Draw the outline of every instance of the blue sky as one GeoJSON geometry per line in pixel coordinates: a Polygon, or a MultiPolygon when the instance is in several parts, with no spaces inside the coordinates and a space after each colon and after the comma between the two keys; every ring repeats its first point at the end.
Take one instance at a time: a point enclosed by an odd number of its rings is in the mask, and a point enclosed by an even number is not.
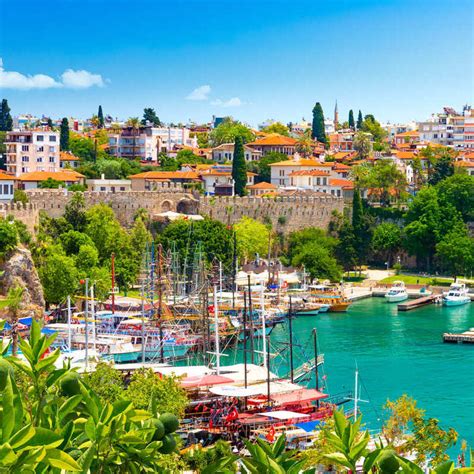
{"type": "Polygon", "coordinates": [[[425,118],[445,105],[459,107],[474,98],[473,71],[473,0],[379,0],[375,1],[315,0],[268,1],[188,0],[160,1],[88,0],[20,1],[0,0],[0,56],[3,60],[1,97],[7,97],[14,113],[33,113],[59,117],[65,115],[89,117],[101,103],[105,113],[122,118],[141,115],[144,106],[154,107],[163,121],[208,121],[212,115],[230,115],[255,125],[269,117],[286,122],[309,118],[313,104],[320,100],[327,116],[331,115],[337,98],[341,118],[346,119],[349,108],[373,114],[381,120],[402,121],[425,118]]]}

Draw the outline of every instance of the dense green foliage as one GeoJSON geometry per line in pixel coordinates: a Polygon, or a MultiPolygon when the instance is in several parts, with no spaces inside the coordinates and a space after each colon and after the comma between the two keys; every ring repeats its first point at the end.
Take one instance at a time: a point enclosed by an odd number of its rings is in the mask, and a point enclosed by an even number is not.
{"type": "Polygon", "coordinates": [[[256,254],[258,254],[264,258],[268,252],[269,244],[271,247],[271,233],[269,228],[264,224],[244,215],[234,226],[234,230],[236,235],[238,255],[246,261],[254,259],[256,254]]]}
{"type": "Polygon", "coordinates": [[[7,131],[11,131],[13,128],[13,120],[9,110],[11,110],[8,104],[8,100],[3,98],[0,107],[0,131],[6,132],[7,131]]]}
{"type": "Polygon", "coordinates": [[[137,408],[132,401],[122,397],[112,403],[98,396],[87,383],[94,377],[83,378],[66,366],[56,368],[55,363],[60,355],[59,349],[46,353],[56,335],[49,336],[41,335],[40,325],[33,319],[29,341],[19,341],[24,358],[5,357],[9,346],[2,343],[0,362],[0,381],[2,422],[0,429],[1,441],[0,471],[14,473],[19,472],[38,473],[81,472],[121,473],[136,472],[163,472],[163,453],[169,453],[176,444],[173,437],[177,426],[168,422],[175,420],[174,415],[165,413],[160,416],[153,398],[146,410],[137,408]],[[162,424],[162,420],[167,420],[168,431],[156,428],[162,424]]]}
{"type": "Polygon", "coordinates": [[[203,257],[208,265],[221,261],[225,267],[231,268],[233,252],[233,235],[232,231],[220,222],[207,218],[201,221],[177,220],[169,224],[158,237],[158,242],[162,243],[163,247],[165,251],[171,250],[177,252],[181,264],[192,262],[196,252],[202,249],[203,257]]]}
{"type": "Polygon", "coordinates": [[[323,110],[321,105],[318,101],[314,107],[312,111],[313,116],[312,121],[312,132],[311,137],[324,144],[328,143],[327,137],[325,131],[324,119],[324,115],[323,110]]]}
{"type": "Polygon", "coordinates": [[[232,177],[234,181],[234,191],[236,195],[243,196],[246,194],[247,175],[247,168],[246,166],[244,149],[242,137],[238,135],[235,139],[233,158],[232,165],[232,177]]]}
{"type": "Polygon", "coordinates": [[[355,127],[354,114],[352,108],[349,112],[348,119],[348,124],[349,128],[354,129],[355,127]]]}
{"type": "Polygon", "coordinates": [[[270,164],[288,160],[288,156],[286,154],[277,152],[269,152],[258,161],[255,171],[259,174],[260,181],[269,182],[271,181],[271,169],[270,164]]]}
{"type": "Polygon", "coordinates": [[[287,126],[280,122],[275,122],[262,129],[262,132],[269,133],[273,133],[285,136],[289,136],[289,130],[287,126]]]}
{"type": "Polygon", "coordinates": [[[104,128],[105,123],[104,118],[102,107],[103,106],[99,105],[97,117],[98,117],[98,127],[100,128],[104,128]]]}
{"type": "Polygon", "coordinates": [[[15,249],[19,241],[19,236],[17,230],[11,221],[2,218],[0,221],[0,259],[5,257],[9,252],[15,249]]]}
{"type": "Polygon", "coordinates": [[[70,149],[69,140],[70,139],[69,134],[70,136],[69,129],[69,124],[68,120],[65,116],[61,121],[60,130],[60,150],[62,151],[66,151],[70,149]]]}
{"type": "Polygon", "coordinates": [[[156,127],[161,126],[161,122],[154,109],[152,108],[145,108],[144,111],[143,115],[143,119],[142,119],[140,124],[145,125],[149,124],[156,127]]]}
{"type": "Polygon", "coordinates": [[[214,147],[224,143],[234,143],[237,136],[242,138],[243,143],[251,142],[255,137],[252,131],[246,126],[240,122],[235,121],[228,117],[215,128],[211,132],[209,138],[210,142],[214,147]]]}

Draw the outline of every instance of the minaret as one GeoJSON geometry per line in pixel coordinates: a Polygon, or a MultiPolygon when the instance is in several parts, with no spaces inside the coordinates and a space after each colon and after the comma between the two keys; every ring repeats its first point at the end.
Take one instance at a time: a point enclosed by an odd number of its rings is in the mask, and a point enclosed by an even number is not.
{"type": "Polygon", "coordinates": [[[337,100],[336,100],[334,112],[334,129],[337,130],[339,122],[338,121],[338,109],[337,100]]]}

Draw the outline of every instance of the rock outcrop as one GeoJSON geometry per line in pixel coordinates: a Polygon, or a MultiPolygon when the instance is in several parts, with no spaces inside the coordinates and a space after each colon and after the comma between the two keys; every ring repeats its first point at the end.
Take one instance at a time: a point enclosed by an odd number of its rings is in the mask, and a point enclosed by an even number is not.
{"type": "Polygon", "coordinates": [[[23,305],[35,305],[44,309],[45,305],[43,290],[37,271],[32,258],[31,253],[28,249],[19,246],[5,263],[2,268],[3,272],[0,282],[4,294],[6,295],[9,289],[18,286],[25,288],[23,295],[23,305]]]}

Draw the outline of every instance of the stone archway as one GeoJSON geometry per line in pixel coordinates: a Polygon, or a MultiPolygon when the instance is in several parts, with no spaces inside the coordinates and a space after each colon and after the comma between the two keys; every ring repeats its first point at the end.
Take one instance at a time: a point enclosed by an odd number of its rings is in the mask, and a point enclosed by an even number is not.
{"type": "Polygon", "coordinates": [[[161,203],[161,212],[167,212],[172,210],[173,204],[170,200],[166,200],[161,203]]]}

